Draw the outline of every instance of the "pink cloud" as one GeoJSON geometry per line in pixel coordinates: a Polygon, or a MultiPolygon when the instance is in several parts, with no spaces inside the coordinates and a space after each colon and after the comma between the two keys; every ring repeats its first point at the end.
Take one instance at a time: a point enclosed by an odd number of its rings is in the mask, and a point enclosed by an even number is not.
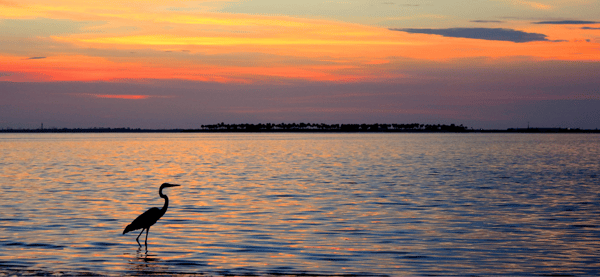
{"type": "Polygon", "coordinates": [[[120,99],[135,100],[146,99],[152,96],[147,95],[120,95],[102,94],[91,94],[89,95],[98,98],[107,98],[120,99]]]}
{"type": "Polygon", "coordinates": [[[151,98],[172,98],[172,96],[149,95],[137,94],[104,94],[82,93],[66,93],[68,94],[76,96],[91,97],[95,98],[110,99],[114,99],[135,100],[141,100],[151,98]]]}

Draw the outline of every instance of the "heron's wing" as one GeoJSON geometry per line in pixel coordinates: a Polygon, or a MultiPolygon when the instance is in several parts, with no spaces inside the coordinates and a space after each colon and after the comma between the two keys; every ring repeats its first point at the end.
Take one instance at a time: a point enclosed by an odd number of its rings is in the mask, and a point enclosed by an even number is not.
{"type": "Polygon", "coordinates": [[[153,207],[145,212],[139,216],[130,224],[126,227],[123,233],[124,234],[131,231],[143,228],[148,228],[157,222],[160,217],[162,216],[161,211],[161,210],[155,207],[153,207]]]}

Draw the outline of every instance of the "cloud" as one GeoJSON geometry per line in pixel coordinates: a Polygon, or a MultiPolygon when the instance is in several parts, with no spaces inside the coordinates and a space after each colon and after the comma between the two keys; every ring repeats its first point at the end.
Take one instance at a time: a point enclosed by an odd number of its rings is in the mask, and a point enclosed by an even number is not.
{"type": "Polygon", "coordinates": [[[136,94],[104,94],[82,93],[66,93],[72,95],[96,98],[107,99],[113,99],[134,100],[140,100],[152,98],[174,98],[171,96],[158,95],[136,94]]]}
{"type": "MultiPolygon", "coordinates": [[[[27,126],[28,122],[37,122],[33,128],[38,126],[40,118],[44,118],[45,125],[64,127],[91,127],[95,126],[145,128],[193,128],[201,124],[212,124],[217,121],[258,123],[263,122],[329,122],[333,123],[372,122],[438,122],[442,120],[472,126],[477,125],[487,128],[494,128],[493,124],[511,125],[534,115],[540,124],[562,124],[569,127],[596,128],[600,125],[600,97],[597,93],[600,81],[596,74],[600,69],[599,62],[559,61],[508,57],[497,59],[473,58],[420,64],[418,60],[402,59],[403,68],[395,69],[410,76],[411,80],[399,80],[380,82],[370,81],[346,83],[315,82],[311,80],[301,80],[287,83],[267,81],[250,84],[234,84],[169,80],[102,82],[0,82],[0,116],[14,127],[27,126]],[[118,95],[150,95],[145,100],[134,100],[102,98],[65,92],[118,95]],[[241,110],[266,112],[240,114],[241,110]],[[540,108],[549,101],[556,106],[540,108]],[[171,98],[158,98],[168,93],[171,98]]],[[[544,49],[554,44],[540,45],[544,49]]]]}
{"type": "Polygon", "coordinates": [[[519,5],[528,6],[531,8],[539,10],[548,10],[553,8],[552,6],[536,2],[526,1],[516,0],[518,1],[513,1],[514,3],[519,5]]]}
{"type": "Polygon", "coordinates": [[[134,100],[145,99],[151,96],[147,95],[120,95],[100,94],[92,94],[91,96],[98,98],[104,98],[121,99],[134,100]]]}
{"type": "Polygon", "coordinates": [[[32,57],[26,59],[28,60],[43,59],[47,58],[46,57],[42,56],[35,56],[37,57],[32,57]]]}
{"type": "Polygon", "coordinates": [[[545,21],[533,22],[533,24],[548,24],[565,25],[569,25],[588,24],[595,24],[600,23],[600,21],[594,21],[574,20],[562,20],[560,21],[545,21]]]}
{"type": "Polygon", "coordinates": [[[504,21],[494,20],[472,20],[469,22],[478,23],[504,23],[504,21]]]}
{"type": "Polygon", "coordinates": [[[46,37],[55,35],[72,34],[86,32],[85,27],[104,25],[104,22],[96,21],[79,21],[63,19],[37,18],[35,19],[8,19],[0,20],[0,36],[17,37],[33,37],[37,36],[46,37]]]}
{"type": "Polygon", "coordinates": [[[83,93],[65,93],[63,94],[79,97],[90,97],[92,98],[111,99],[136,100],[141,100],[151,98],[169,98],[165,96],[148,95],[140,94],[105,94],[83,93]]]}
{"type": "Polygon", "coordinates": [[[406,32],[411,33],[428,34],[441,35],[447,37],[465,38],[502,41],[509,41],[519,43],[537,41],[548,41],[546,35],[537,33],[529,33],[512,29],[496,28],[457,28],[435,29],[424,29],[402,28],[391,28],[389,30],[406,32]]]}
{"type": "Polygon", "coordinates": [[[18,4],[14,2],[10,1],[0,0],[0,6],[9,6],[14,7],[18,6],[18,4]]]}
{"type": "Polygon", "coordinates": [[[588,27],[581,27],[581,29],[588,30],[600,30],[600,28],[588,27]]]}

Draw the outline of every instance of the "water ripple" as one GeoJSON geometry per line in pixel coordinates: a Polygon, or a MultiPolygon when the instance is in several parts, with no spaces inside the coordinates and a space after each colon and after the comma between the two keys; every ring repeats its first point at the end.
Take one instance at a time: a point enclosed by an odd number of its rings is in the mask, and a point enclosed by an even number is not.
{"type": "Polygon", "coordinates": [[[600,271],[599,212],[600,140],[598,135],[416,134],[13,134],[1,134],[0,139],[0,192],[5,200],[0,205],[0,275],[34,275],[183,276],[187,274],[208,275],[296,275],[315,276],[338,275],[582,275],[597,276],[600,271]],[[163,206],[156,189],[163,182],[179,183],[184,186],[167,190],[171,202],[168,212],[150,231],[148,249],[140,248],[134,240],[138,233],[121,235],[124,226],[148,208],[163,206]]]}

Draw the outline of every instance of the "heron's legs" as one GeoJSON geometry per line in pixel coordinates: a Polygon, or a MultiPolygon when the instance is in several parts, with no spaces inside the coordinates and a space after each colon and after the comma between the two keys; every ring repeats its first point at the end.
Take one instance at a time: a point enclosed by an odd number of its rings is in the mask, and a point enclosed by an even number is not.
{"type": "Polygon", "coordinates": [[[146,235],[145,244],[147,250],[147,240],[150,227],[149,229],[149,226],[146,230],[146,235]]]}
{"type": "Polygon", "coordinates": [[[137,242],[140,247],[141,247],[141,245],[139,241],[139,238],[144,231],[146,229],[142,228],[142,230],[136,239],[137,242]]]}

